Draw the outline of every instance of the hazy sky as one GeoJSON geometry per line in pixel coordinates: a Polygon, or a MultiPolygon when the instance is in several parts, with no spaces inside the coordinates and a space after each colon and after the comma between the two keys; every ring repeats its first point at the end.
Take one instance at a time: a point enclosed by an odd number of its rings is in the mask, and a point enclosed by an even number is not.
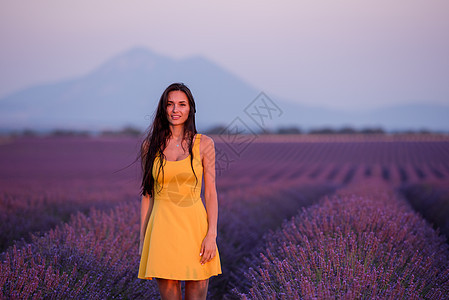
{"type": "Polygon", "coordinates": [[[192,55],[201,55],[215,62],[272,97],[280,97],[297,102],[344,109],[366,109],[392,104],[425,102],[449,105],[449,0],[355,0],[209,1],[78,0],[74,1],[46,0],[30,1],[0,0],[0,97],[34,84],[53,82],[82,75],[92,70],[110,57],[136,46],[145,46],[156,52],[174,58],[182,58],[192,55]]]}

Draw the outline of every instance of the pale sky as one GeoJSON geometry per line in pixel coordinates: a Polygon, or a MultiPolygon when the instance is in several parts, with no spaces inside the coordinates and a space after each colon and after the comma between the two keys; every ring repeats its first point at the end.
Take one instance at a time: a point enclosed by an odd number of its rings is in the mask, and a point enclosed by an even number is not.
{"type": "Polygon", "coordinates": [[[449,0],[351,0],[205,1],[79,0],[75,1],[45,0],[30,1],[0,0],[0,97],[36,84],[56,82],[86,74],[111,57],[136,46],[144,46],[158,53],[173,58],[182,58],[194,55],[206,57],[270,96],[306,104],[349,110],[375,108],[387,105],[409,103],[437,103],[449,105],[449,0]]]}

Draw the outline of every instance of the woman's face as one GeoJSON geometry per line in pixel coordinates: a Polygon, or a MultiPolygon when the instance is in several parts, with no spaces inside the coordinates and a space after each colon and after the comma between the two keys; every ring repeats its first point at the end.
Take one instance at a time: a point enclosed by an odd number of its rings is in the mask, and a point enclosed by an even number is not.
{"type": "Polygon", "coordinates": [[[190,108],[188,99],[185,93],[181,91],[171,91],[168,95],[167,106],[166,110],[167,114],[167,119],[171,125],[180,125],[184,123],[188,118],[190,108]]]}

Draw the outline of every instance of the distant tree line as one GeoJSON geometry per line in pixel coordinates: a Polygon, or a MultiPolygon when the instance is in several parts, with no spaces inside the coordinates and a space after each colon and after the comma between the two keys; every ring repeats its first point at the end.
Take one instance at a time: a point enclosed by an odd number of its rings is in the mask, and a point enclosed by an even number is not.
{"type": "MultiPolygon", "coordinates": [[[[268,129],[253,131],[257,134],[276,134],[280,135],[295,134],[387,134],[385,133],[416,134],[449,133],[447,132],[437,132],[425,129],[415,130],[407,130],[388,132],[380,127],[369,127],[358,129],[348,126],[340,128],[326,127],[304,130],[295,126],[285,126],[272,130],[268,129]]],[[[143,135],[144,131],[139,128],[129,125],[127,125],[120,129],[108,129],[95,132],[84,130],[56,129],[50,130],[52,131],[42,132],[31,129],[26,129],[19,131],[0,132],[0,135],[7,136],[89,136],[93,135],[109,137],[129,136],[133,136],[137,137],[143,135]]],[[[204,131],[205,134],[217,135],[226,133],[229,134],[227,126],[219,125],[204,131]]]]}
{"type": "MultiPolygon", "coordinates": [[[[261,134],[323,134],[384,134],[388,133],[383,128],[379,127],[368,127],[360,129],[356,129],[349,126],[347,126],[340,128],[326,127],[310,129],[311,130],[302,130],[301,128],[294,126],[288,126],[286,127],[278,127],[277,129],[273,130],[266,129],[258,131],[254,133],[261,134]]],[[[418,130],[411,130],[395,131],[391,133],[422,134],[430,134],[436,132],[424,129],[418,130]]],[[[229,130],[224,126],[216,126],[206,131],[206,134],[223,134],[229,130]]]]}

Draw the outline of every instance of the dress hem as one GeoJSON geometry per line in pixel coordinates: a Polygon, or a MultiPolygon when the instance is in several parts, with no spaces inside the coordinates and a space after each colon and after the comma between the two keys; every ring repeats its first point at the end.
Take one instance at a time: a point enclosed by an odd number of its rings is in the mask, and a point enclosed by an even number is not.
{"type": "Polygon", "coordinates": [[[152,280],[154,278],[158,278],[174,280],[187,281],[193,280],[195,281],[208,279],[213,276],[217,276],[223,274],[221,273],[216,273],[203,278],[191,278],[187,279],[173,278],[174,277],[170,278],[156,276],[148,277],[139,277],[138,275],[138,279],[147,280],[152,280]]]}

